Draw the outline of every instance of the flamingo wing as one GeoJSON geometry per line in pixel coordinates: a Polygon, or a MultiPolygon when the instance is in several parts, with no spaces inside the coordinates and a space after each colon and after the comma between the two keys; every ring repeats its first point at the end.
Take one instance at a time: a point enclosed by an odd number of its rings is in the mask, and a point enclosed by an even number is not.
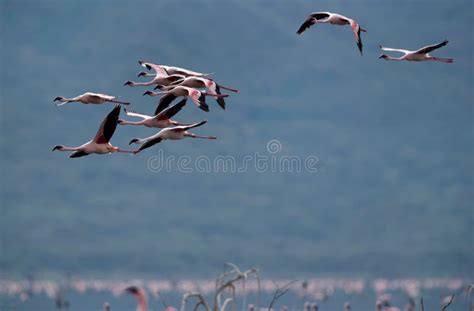
{"type": "Polygon", "coordinates": [[[304,22],[299,28],[297,31],[297,34],[301,35],[305,30],[309,28],[316,23],[316,19],[315,18],[310,16],[304,22]]]}
{"type": "Polygon", "coordinates": [[[426,54],[432,52],[432,51],[440,48],[447,45],[449,41],[448,40],[444,40],[443,42],[437,44],[424,47],[416,51],[416,53],[426,54]]]}
{"type": "Polygon", "coordinates": [[[173,128],[173,130],[184,130],[184,131],[201,126],[207,123],[207,120],[203,120],[203,121],[189,125],[185,126],[181,126],[173,128]]]}
{"type": "Polygon", "coordinates": [[[163,96],[160,100],[158,105],[155,111],[155,115],[157,115],[165,109],[168,108],[172,101],[176,99],[177,97],[177,96],[171,93],[167,93],[167,94],[163,96]]]}
{"type": "Polygon", "coordinates": [[[409,51],[404,49],[400,49],[384,47],[384,46],[381,45],[379,46],[381,50],[386,51],[397,52],[407,54],[411,52],[409,51]]]}
{"type": "Polygon", "coordinates": [[[178,85],[184,81],[185,80],[185,76],[176,74],[172,75],[170,75],[167,79],[168,82],[169,80],[169,86],[174,85],[178,85]]]}
{"type": "Polygon", "coordinates": [[[363,52],[363,44],[361,38],[361,27],[357,24],[354,30],[354,33],[356,41],[357,46],[362,56],[363,52]]]}
{"type": "Polygon", "coordinates": [[[174,105],[170,107],[165,109],[157,114],[155,118],[156,118],[159,120],[164,120],[172,118],[175,115],[185,106],[187,99],[188,98],[185,98],[181,100],[181,101],[174,105]]]}
{"type": "Polygon", "coordinates": [[[161,142],[163,139],[159,136],[155,137],[157,138],[153,138],[148,140],[139,147],[138,152],[148,148],[156,144],[161,142]]]}
{"type": "Polygon", "coordinates": [[[315,12],[308,16],[308,17],[304,22],[299,28],[297,32],[297,34],[301,35],[305,30],[309,28],[316,23],[316,21],[328,19],[330,16],[330,14],[325,12],[315,12]]]}
{"type": "Polygon", "coordinates": [[[200,109],[204,111],[209,112],[209,107],[206,102],[205,99],[205,94],[199,91],[200,90],[193,89],[193,90],[188,92],[189,95],[188,95],[192,100],[200,109]]]}
{"type": "Polygon", "coordinates": [[[150,118],[149,117],[149,116],[142,114],[132,111],[129,111],[125,109],[124,110],[127,116],[138,117],[144,119],[150,118]]]}
{"type": "Polygon", "coordinates": [[[80,150],[81,151],[76,151],[72,153],[69,157],[70,158],[76,158],[85,156],[90,155],[84,151],[80,150]]]}
{"type": "Polygon", "coordinates": [[[108,143],[111,138],[113,135],[116,129],[120,113],[120,105],[116,105],[113,109],[105,118],[102,122],[93,140],[95,142],[99,144],[103,144],[108,143]]]}
{"type": "Polygon", "coordinates": [[[107,95],[108,94],[94,93],[88,92],[83,95],[85,95],[89,96],[95,99],[100,100],[102,99],[103,100],[109,101],[115,99],[115,96],[107,95]]]}
{"type": "MultiPolygon", "coordinates": [[[[220,107],[224,110],[225,110],[226,103],[225,102],[223,98],[222,97],[218,97],[217,99],[216,97],[216,100],[220,107]]],[[[215,85],[215,93],[221,95],[220,87],[216,82],[215,85]]]]}
{"type": "Polygon", "coordinates": [[[156,76],[168,76],[168,71],[167,73],[166,69],[159,65],[142,61],[139,61],[139,64],[149,70],[154,70],[156,74],[156,76]]]}
{"type": "Polygon", "coordinates": [[[328,19],[331,15],[330,13],[326,12],[315,12],[310,14],[310,17],[312,17],[318,20],[323,20],[328,19]]]}

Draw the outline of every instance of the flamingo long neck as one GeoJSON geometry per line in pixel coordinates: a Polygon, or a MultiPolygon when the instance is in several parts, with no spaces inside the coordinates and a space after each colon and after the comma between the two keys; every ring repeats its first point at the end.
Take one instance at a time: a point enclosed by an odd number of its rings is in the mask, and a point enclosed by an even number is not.
{"type": "Polygon", "coordinates": [[[146,140],[147,139],[137,138],[136,137],[136,141],[132,143],[137,144],[143,144],[146,140]]]}
{"type": "Polygon", "coordinates": [[[394,57],[387,55],[386,59],[389,60],[396,61],[400,61],[404,60],[405,57],[404,56],[398,57],[394,57]]]}
{"type": "Polygon", "coordinates": [[[118,148],[117,147],[116,152],[121,153],[134,153],[134,151],[132,150],[127,150],[118,148]]]}
{"type": "Polygon", "coordinates": [[[59,100],[64,103],[77,101],[79,99],[77,98],[63,98],[59,100]]]}
{"type": "Polygon", "coordinates": [[[147,86],[155,84],[153,82],[153,80],[145,82],[137,82],[131,81],[133,82],[129,85],[134,86],[147,86]]]}
{"type": "Polygon", "coordinates": [[[136,311],[148,311],[148,307],[147,298],[145,294],[145,293],[140,291],[135,297],[136,297],[138,303],[136,311]]]}
{"type": "Polygon", "coordinates": [[[120,125],[142,125],[144,124],[144,120],[138,121],[132,121],[122,120],[120,123],[120,125]]]}
{"type": "Polygon", "coordinates": [[[163,91],[155,92],[150,96],[153,96],[164,95],[169,93],[172,92],[173,89],[169,90],[167,90],[163,91]]]}
{"type": "Polygon", "coordinates": [[[81,148],[79,147],[69,147],[65,146],[57,150],[62,151],[77,151],[81,148]]]}
{"type": "Polygon", "coordinates": [[[75,102],[79,100],[76,98],[60,98],[59,101],[61,103],[55,105],[58,106],[58,107],[66,104],[71,102],[75,102]]]}

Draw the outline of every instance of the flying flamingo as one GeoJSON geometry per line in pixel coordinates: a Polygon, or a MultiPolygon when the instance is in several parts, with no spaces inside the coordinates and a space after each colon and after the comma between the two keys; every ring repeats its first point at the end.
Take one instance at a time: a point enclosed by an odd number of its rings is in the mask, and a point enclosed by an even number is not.
{"type": "Polygon", "coordinates": [[[144,290],[135,286],[131,286],[127,288],[126,287],[125,291],[133,295],[134,297],[137,301],[137,306],[136,311],[148,311],[148,303],[146,294],[144,290]]]}
{"type": "Polygon", "coordinates": [[[120,106],[116,105],[114,109],[108,114],[102,122],[94,138],[90,141],[80,146],[76,147],[68,147],[61,145],[57,145],[51,150],[53,151],[57,150],[62,151],[74,151],[69,157],[74,158],[85,156],[93,153],[98,154],[107,154],[117,152],[128,153],[132,153],[132,151],[123,150],[116,147],[112,146],[109,142],[115,131],[117,124],[120,112],[120,106]]]}
{"type": "Polygon", "coordinates": [[[195,134],[187,131],[190,129],[198,127],[203,125],[208,122],[205,119],[204,121],[186,126],[180,126],[165,128],[160,131],[154,135],[143,139],[137,138],[132,139],[129,143],[141,144],[138,150],[134,151],[134,153],[138,153],[143,150],[152,146],[164,140],[180,140],[187,137],[193,138],[212,139],[216,139],[216,136],[199,136],[195,134]]]}
{"type": "Polygon", "coordinates": [[[162,65],[155,64],[143,61],[139,61],[139,64],[149,70],[153,70],[159,75],[163,73],[163,71],[167,73],[168,75],[177,74],[187,76],[207,76],[211,74],[197,72],[179,67],[162,65]]]}
{"type": "Polygon", "coordinates": [[[405,54],[399,57],[394,57],[383,54],[379,57],[386,60],[401,61],[436,61],[448,63],[452,63],[454,62],[453,58],[440,58],[431,56],[429,53],[444,46],[448,44],[449,40],[445,40],[438,44],[430,45],[419,49],[415,51],[409,51],[411,50],[389,48],[381,46],[380,47],[383,51],[387,51],[398,52],[405,54]]]}
{"type": "MultiPolygon", "coordinates": [[[[211,93],[221,95],[220,88],[234,92],[238,92],[238,90],[217,84],[214,80],[206,78],[200,77],[191,76],[184,79],[176,81],[171,83],[167,86],[163,87],[158,86],[154,89],[159,88],[162,90],[169,90],[176,86],[184,86],[194,88],[207,88],[211,93]]],[[[223,98],[218,97],[216,100],[222,109],[225,109],[225,102],[223,98]]]]}
{"type": "Polygon", "coordinates": [[[72,102],[80,102],[84,104],[102,104],[108,102],[121,104],[125,105],[129,105],[131,103],[121,101],[114,99],[117,97],[104,94],[87,92],[83,94],[72,98],[66,98],[62,96],[60,96],[56,97],[53,101],[60,101],[61,103],[60,104],[56,104],[56,106],[61,106],[67,103],[72,102]]]}
{"type": "Polygon", "coordinates": [[[354,34],[356,40],[357,46],[362,56],[362,49],[363,45],[361,39],[360,32],[366,32],[366,30],[361,28],[357,22],[352,19],[339,14],[328,12],[312,12],[298,30],[297,34],[301,35],[305,30],[309,28],[313,25],[319,23],[327,23],[335,25],[350,25],[354,34]]]}
{"type": "Polygon", "coordinates": [[[165,94],[160,100],[158,108],[160,109],[160,111],[168,107],[173,100],[180,96],[186,97],[190,97],[195,104],[201,109],[209,113],[209,107],[205,100],[205,96],[212,96],[216,98],[221,98],[230,96],[227,94],[221,94],[209,93],[192,88],[184,86],[177,86],[170,90],[158,92],[147,91],[142,95],[156,96],[160,95],[165,94]]]}
{"type": "Polygon", "coordinates": [[[190,124],[182,124],[170,119],[177,113],[185,106],[187,99],[185,98],[178,103],[161,111],[159,109],[159,105],[157,108],[154,116],[147,115],[125,110],[127,116],[130,116],[142,118],[142,120],[135,122],[118,119],[118,124],[123,125],[143,125],[147,127],[156,128],[165,128],[171,126],[188,125],[190,124]]]}
{"type": "Polygon", "coordinates": [[[172,74],[174,75],[168,75],[164,76],[158,75],[154,75],[153,79],[147,82],[142,82],[126,81],[124,85],[125,86],[129,86],[133,87],[138,86],[148,86],[153,85],[162,86],[166,86],[173,82],[181,80],[185,78],[185,76],[176,74],[172,74]]]}

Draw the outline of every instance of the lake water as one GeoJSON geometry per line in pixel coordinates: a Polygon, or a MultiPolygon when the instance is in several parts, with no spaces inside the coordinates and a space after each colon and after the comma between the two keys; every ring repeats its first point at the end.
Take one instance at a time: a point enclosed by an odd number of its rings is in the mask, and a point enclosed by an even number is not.
{"type": "MultiPolygon", "coordinates": [[[[203,293],[210,303],[215,280],[182,280],[178,281],[158,280],[86,280],[76,279],[68,282],[38,281],[0,281],[0,311],[20,310],[33,311],[57,310],[56,301],[58,296],[69,304],[68,310],[102,310],[103,302],[109,302],[112,310],[135,310],[136,302],[132,296],[123,291],[129,285],[137,285],[147,290],[149,302],[149,310],[164,310],[163,305],[156,294],[159,290],[166,304],[180,309],[182,293],[196,291],[203,293]]],[[[389,299],[392,306],[398,306],[402,311],[409,297],[414,297],[419,311],[419,299],[423,296],[425,311],[440,310],[444,299],[453,293],[457,295],[447,310],[468,310],[467,289],[472,281],[464,279],[409,279],[397,280],[329,279],[309,279],[304,286],[300,281],[293,284],[289,292],[280,298],[274,307],[277,311],[284,305],[291,311],[303,310],[304,302],[317,302],[320,310],[343,310],[344,302],[350,302],[353,311],[366,311],[375,310],[375,300],[384,298],[389,299]]],[[[262,280],[261,285],[260,306],[267,308],[273,296],[275,285],[272,280],[262,280]]],[[[249,280],[246,284],[247,295],[246,304],[256,304],[257,282],[249,280]]],[[[237,294],[236,311],[242,311],[244,308],[241,283],[236,286],[237,294]]],[[[290,280],[277,280],[276,284],[282,286],[290,280]]],[[[192,310],[193,300],[189,301],[186,310],[192,310]]],[[[233,310],[230,304],[226,310],[233,310]]]]}

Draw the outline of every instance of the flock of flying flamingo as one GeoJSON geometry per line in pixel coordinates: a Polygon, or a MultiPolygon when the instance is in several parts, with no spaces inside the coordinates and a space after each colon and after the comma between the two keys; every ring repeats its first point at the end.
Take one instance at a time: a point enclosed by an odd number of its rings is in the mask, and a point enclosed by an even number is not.
{"type": "MultiPolygon", "coordinates": [[[[61,102],[56,106],[60,106],[72,102],[79,102],[85,104],[93,104],[114,103],[118,104],[105,118],[101,124],[94,138],[88,142],[77,147],[67,147],[63,145],[57,145],[51,150],[72,151],[70,158],[75,158],[93,154],[108,154],[118,152],[136,154],[164,140],[179,140],[186,138],[216,139],[216,136],[200,136],[188,131],[206,124],[207,120],[189,124],[183,124],[171,119],[185,106],[188,97],[196,106],[205,112],[209,112],[209,106],[206,102],[206,95],[215,98],[218,104],[224,110],[226,106],[224,99],[229,94],[222,94],[221,89],[238,93],[237,89],[222,86],[209,77],[211,74],[196,72],[188,69],[172,66],[160,65],[147,62],[139,61],[140,65],[155,73],[139,72],[138,77],[152,77],[151,81],[143,82],[126,81],[124,85],[132,87],[141,86],[155,86],[158,92],[148,90],[142,95],[155,96],[162,96],[155,111],[153,116],[124,109],[127,116],[142,119],[138,121],[130,121],[119,119],[121,110],[120,105],[127,105],[131,103],[117,100],[115,96],[103,94],[88,92],[73,98],[58,96],[53,100],[61,102]],[[133,138],[129,144],[140,144],[139,148],[135,150],[126,150],[113,146],[110,142],[118,124],[123,125],[141,125],[152,128],[162,128],[159,132],[146,138],[133,138]],[[170,107],[171,103],[178,97],[185,98],[170,107]]],[[[367,32],[355,20],[336,13],[326,12],[312,12],[299,28],[296,33],[300,35],[315,24],[324,23],[343,26],[348,24],[353,31],[358,49],[362,56],[363,46],[360,32],[367,32]]],[[[440,43],[424,47],[414,51],[379,46],[382,51],[403,53],[399,58],[383,54],[378,58],[395,61],[436,61],[448,63],[453,63],[453,58],[441,58],[432,56],[428,53],[447,45],[448,41],[446,40],[440,43]]]]}
{"type": "Polygon", "coordinates": [[[187,137],[207,139],[216,139],[216,136],[199,136],[188,130],[204,125],[208,120],[190,124],[180,123],[172,119],[186,104],[188,97],[202,110],[209,112],[209,107],[206,101],[206,96],[214,97],[221,108],[225,109],[225,103],[224,98],[230,95],[221,93],[221,89],[238,92],[238,90],[219,85],[214,80],[207,78],[208,74],[201,73],[178,67],[161,65],[140,61],[140,65],[156,72],[152,75],[141,71],[138,76],[153,76],[154,78],[147,82],[140,82],[126,81],[125,86],[154,86],[160,92],[146,91],[143,95],[155,96],[162,95],[153,116],[135,112],[124,109],[127,116],[138,118],[142,121],[130,121],[119,119],[122,105],[127,105],[131,103],[117,100],[115,96],[88,92],[73,98],[58,96],[53,100],[61,102],[56,106],[60,106],[72,102],[79,102],[85,104],[94,104],[113,103],[117,104],[102,122],[94,138],[88,142],[77,147],[67,147],[63,145],[54,146],[53,151],[72,151],[70,158],[82,157],[93,153],[98,154],[107,154],[116,152],[136,154],[164,140],[179,140],[187,137]],[[110,141],[118,125],[141,125],[152,128],[162,128],[159,132],[147,138],[133,138],[129,144],[141,144],[137,150],[126,150],[113,146],[110,141]],[[184,97],[181,101],[171,106],[172,102],[179,97],[184,97]],[[197,88],[205,88],[210,91],[201,91],[197,88]]]}

